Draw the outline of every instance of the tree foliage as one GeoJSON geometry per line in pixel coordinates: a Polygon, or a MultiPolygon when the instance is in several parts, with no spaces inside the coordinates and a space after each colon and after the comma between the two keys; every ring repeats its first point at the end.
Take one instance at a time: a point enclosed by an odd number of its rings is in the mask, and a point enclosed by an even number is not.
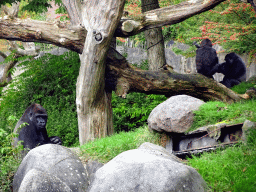
{"type": "MultiPolygon", "coordinates": [[[[168,26],[163,27],[163,33],[166,40],[173,40],[185,43],[192,45],[192,41],[200,41],[203,39],[209,38],[214,44],[218,44],[222,46],[228,52],[245,53],[249,54],[252,60],[256,58],[256,37],[255,33],[256,27],[256,16],[255,12],[253,8],[250,3],[245,3],[239,0],[227,0],[209,11],[195,16],[188,19],[183,22],[174,25],[168,26]]],[[[136,17],[137,14],[140,14],[140,1],[136,0],[128,0],[125,9],[129,12],[131,17],[136,17]]],[[[171,0],[173,1],[159,0],[160,7],[175,4],[182,2],[182,0],[171,0]]],[[[136,42],[145,40],[144,36],[140,34],[133,38],[136,42]]],[[[195,48],[187,51],[185,53],[186,56],[194,56],[195,52],[195,48]]],[[[176,52],[179,50],[175,50],[176,52]]]]}

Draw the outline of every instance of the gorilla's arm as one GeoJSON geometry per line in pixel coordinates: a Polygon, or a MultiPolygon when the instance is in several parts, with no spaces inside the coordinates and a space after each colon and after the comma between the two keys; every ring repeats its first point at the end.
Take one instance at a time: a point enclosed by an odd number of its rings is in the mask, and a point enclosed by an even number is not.
{"type": "Polygon", "coordinates": [[[210,72],[211,75],[214,75],[216,73],[224,73],[223,69],[225,64],[227,63],[225,62],[218,64],[214,66],[212,70],[210,72]]]}
{"type": "Polygon", "coordinates": [[[49,142],[53,144],[63,145],[62,144],[62,143],[61,139],[57,136],[51,136],[53,137],[49,137],[49,142]]]}
{"type": "Polygon", "coordinates": [[[201,48],[202,47],[195,42],[193,42],[193,46],[194,44],[197,48],[201,48]]]}

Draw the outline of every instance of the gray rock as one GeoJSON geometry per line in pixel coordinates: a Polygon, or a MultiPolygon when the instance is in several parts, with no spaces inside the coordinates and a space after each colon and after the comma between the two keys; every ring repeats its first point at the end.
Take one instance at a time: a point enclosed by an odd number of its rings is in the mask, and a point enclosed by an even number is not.
{"type": "Polygon", "coordinates": [[[190,96],[184,95],[177,95],[179,96],[174,96],[169,98],[169,99],[155,107],[150,114],[148,119],[148,123],[149,129],[154,130],[161,132],[163,131],[168,132],[184,133],[185,132],[190,128],[193,122],[193,118],[194,116],[193,112],[194,110],[198,110],[201,105],[205,103],[205,102],[199,99],[190,96]]]}
{"type": "Polygon", "coordinates": [[[25,157],[19,167],[14,177],[13,186],[13,192],[19,192],[52,191],[70,191],[75,192],[86,191],[88,187],[88,179],[85,168],[77,156],[72,153],[70,149],[59,145],[50,144],[46,144],[35,148],[30,151],[25,157]]]}
{"type": "Polygon", "coordinates": [[[66,192],[72,192],[72,190],[63,182],[57,177],[48,173],[43,172],[39,170],[33,169],[32,169],[28,171],[28,172],[23,179],[23,180],[19,188],[19,191],[22,192],[34,192],[38,191],[43,192],[47,192],[51,191],[51,192],[55,191],[66,192]]]}
{"type": "Polygon", "coordinates": [[[175,161],[179,163],[182,163],[181,159],[180,159],[171,153],[169,152],[164,148],[160,146],[147,142],[146,142],[142,144],[138,149],[145,151],[148,153],[165,158],[175,161]]]}
{"type": "Polygon", "coordinates": [[[256,123],[254,122],[248,121],[250,120],[245,120],[244,124],[243,122],[242,131],[242,139],[246,144],[247,138],[248,131],[252,128],[255,128],[256,130],[256,123]]]}
{"type": "Polygon", "coordinates": [[[199,192],[208,190],[205,182],[195,169],[178,162],[170,158],[166,158],[166,152],[164,156],[159,155],[163,150],[157,146],[153,148],[155,152],[148,148],[152,148],[152,145],[145,144],[139,149],[130,150],[122,153],[103,166],[96,172],[94,182],[91,184],[89,192],[106,192],[110,191],[131,192],[161,192],[165,191],[180,192],[199,192]]]}
{"type": "Polygon", "coordinates": [[[97,170],[103,166],[105,164],[100,163],[96,161],[88,161],[88,163],[86,163],[86,169],[89,180],[89,184],[91,184],[93,182],[94,178],[94,176],[97,170]]]}

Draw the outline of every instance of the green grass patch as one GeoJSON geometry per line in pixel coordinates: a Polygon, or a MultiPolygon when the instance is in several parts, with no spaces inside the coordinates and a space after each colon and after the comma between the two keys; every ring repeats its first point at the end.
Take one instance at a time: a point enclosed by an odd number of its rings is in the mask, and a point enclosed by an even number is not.
{"type": "Polygon", "coordinates": [[[256,143],[256,131],[254,128],[251,132],[247,145],[240,144],[233,147],[227,148],[224,150],[218,150],[214,152],[209,153],[205,153],[198,157],[194,156],[192,159],[188,159],[188,165],[194,167],[204,179],[211,188],[213,192],[214,191],[222,192],[226,191],[247,192],[251,192],[256,191],[256,143]]]}
{"type": "Polygon", "coordinates": [[[219,123],[225,123],[230,124],[241,123],[248,119],[248,120],[256,122],[256,99],[250,99],[252,100],[247,100],[235,103],[229,104],[217,101],[211,101],[201,105],[198,111],[194,111],[195,116],[194,117],[194,121],[189,131],[195,130],[195,129],[203,126],[208,125],[219,123]]]}
{"type": "Polygon", "coordinates": [[[125,151],[138,148],[141,144],[145,142],[149,142],[154,143],[159,145],[160,143],[160,134],[151,132],[148,130],[147,126],[146,126],[138,128],[134,131],[126,132],[121,132],[117,134],[112,135],[112,136],[100,139],[97,139],[80,147],[82,152],[83,152],[83,155],[88,156],[93,159],[105,163],[109,161],[119,154],[125,151]]]}
{"type": "Polygon", "coordinates": [[[254,87],[255,89],[256,87],[255,82],[244,82],[240,83],[240,84],[233,87],[232,88],[233,91],[240,94],[244,94],[247,90],[254,87]]]}

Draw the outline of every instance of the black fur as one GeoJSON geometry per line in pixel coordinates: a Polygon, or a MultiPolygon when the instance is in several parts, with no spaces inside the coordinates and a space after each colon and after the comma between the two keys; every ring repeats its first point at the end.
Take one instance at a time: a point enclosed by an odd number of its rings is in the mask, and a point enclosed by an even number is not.
{"type": "Polygon", "coordinates": [[[226,86],[226,87],[230,88],[246,80],[246,68],[245,64],[239,56],[232,52],[232,53],[227,54],[225,57],[225,62],[217,65],[212,71],[212,73],[214,73],[218,72],[223,74],[224,76],[223,81],[220,82],[226,86]]]}
{"type": "Polygon", "coordinates": [[[216,50],[212,48],[212,42],[208,39],[206,39],[202,41],[200,47],[198,44],[194,43],[194,45],[198,48],[196,52],[196,66],[197,72],[207,77],[212,78],[213,78],[213,74],[211,72],[214,67],[218,64],[218,59],[217,55],[216,50]]]}
{"type": "Polygon", "coordinates": [[[18,138],[14,138],[14,146],[17,146],[17,142],[22,140],[22,143],[25,149],[32,149],[40,145],[51,143],[52,144],[57,144],[61,145],[62,143],[61,139],[58,136],[48,137],[46,128],[47,118],[48,117],[46,111],[41,105],[37,104],[32,104],[32,105],[28,107],[18,122],[14,130],[14,132],[19,134],[18,138]],[[28,124],[26,125],[20,129],[20,125],[24,123],[24,122],[28,124]]]}

